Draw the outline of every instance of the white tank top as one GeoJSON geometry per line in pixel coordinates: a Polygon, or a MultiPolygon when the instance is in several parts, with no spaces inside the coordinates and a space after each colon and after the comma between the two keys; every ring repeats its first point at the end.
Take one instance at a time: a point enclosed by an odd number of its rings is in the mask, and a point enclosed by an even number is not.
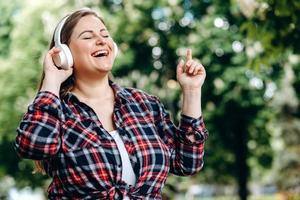
{"type": "MultiPolygon", "coordinates": [[[[110,132],[109,132],[115,141],[119,150],[122,162],[122,180],[128,184],[129,185],[135,185],[136,181],[136,177],[134,173],[133,168],[130,161],[128,153],[125,147],[124,143],[119,134],[117,130],[115,130],[110,132]]],[[[127,196],[123,199],[125,200],[129,200],[129,198],[127,196]]]]}

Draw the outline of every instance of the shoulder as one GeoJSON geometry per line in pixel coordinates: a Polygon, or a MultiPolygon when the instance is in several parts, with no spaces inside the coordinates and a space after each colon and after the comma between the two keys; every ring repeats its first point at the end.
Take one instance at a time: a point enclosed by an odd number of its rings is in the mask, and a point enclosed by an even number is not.
{"type": "Polygon", "coordinates": [[[141,102],[157,103],[159,102],[159,98],[156,96],[148,93],[142,90],[136,88],[128,87],[124,87],[124,91],[129,94],[130,94],[131,100],[139,102],[143,101],[141,102]]]}
{"type": "Polygon", "coordinates": [[[129,100],[130,104],[126,104],[132,108],[133,108],[137,106],[139,111],[141,111],[141,110],[146,113],[150,113],[154,116],[159,115],[159,114],[164,107],[157,96],[150,94],[142,90],[135,88],[129,87],[125,87],[124,90],[125,91],[130,95],[127,96],[130,96],[128,100],[129,100]]]}

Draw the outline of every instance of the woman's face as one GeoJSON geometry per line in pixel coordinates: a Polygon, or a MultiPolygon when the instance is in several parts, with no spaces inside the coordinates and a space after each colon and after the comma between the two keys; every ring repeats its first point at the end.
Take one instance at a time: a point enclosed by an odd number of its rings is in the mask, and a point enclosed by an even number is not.
{"type": "Polygon", "coordinates": [[[85,75],[96,75],[96,72],[100,72],[105,73],[109,72],[112,68],[114,60],[114,50],[113,41],[109,34],[109,33],[105,26],[100,19],[93,15],[87,15],[80,19],[75,27],[71,36],[69,45],[74,61],[74,69],[76,74],[85,75]]]}

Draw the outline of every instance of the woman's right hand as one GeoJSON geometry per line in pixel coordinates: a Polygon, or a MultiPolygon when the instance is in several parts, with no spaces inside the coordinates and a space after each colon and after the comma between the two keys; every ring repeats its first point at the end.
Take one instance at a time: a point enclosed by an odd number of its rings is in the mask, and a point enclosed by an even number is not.
{"type": "Polygon", "coordinates": [[[69,70],[60,69],[57,67],[55,65],[52,58],[61,51],[59,48],[54,47],[48,51],[44,59],[43,67],[44,69],[45,77],[50,78],[50,77],[57,80],[60,84],[64,81],[72,74],[73,70],[73,68],[67,69],[69,70]]]}
{"type": "Polygon", "coordinates": [[[60,69],[57,67],[55,65],[52,58],[54,56],[60,52],[59,48],[54,47],[48,51],[44,58],[43,64],[43,68],[45,75],[42,86],[41,90],[44,90],[52,92],[58,95],[59,93],[60,86],[68,77],[72,75],[73,71],[73,68],[67,69],[69,70],[60,69]]]}

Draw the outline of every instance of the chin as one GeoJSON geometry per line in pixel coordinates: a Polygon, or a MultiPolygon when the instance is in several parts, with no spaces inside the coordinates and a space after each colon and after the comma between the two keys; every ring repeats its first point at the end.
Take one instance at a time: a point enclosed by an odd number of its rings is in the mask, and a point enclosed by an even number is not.
{"type": "Polygon", "coordinates": [[[106,72],[108,72],[112,70],[112,66],[111,65],[107,66],[105,65],[101,65],[103,66],[98,66],[96,67],[97,71],[106,72]]]}

